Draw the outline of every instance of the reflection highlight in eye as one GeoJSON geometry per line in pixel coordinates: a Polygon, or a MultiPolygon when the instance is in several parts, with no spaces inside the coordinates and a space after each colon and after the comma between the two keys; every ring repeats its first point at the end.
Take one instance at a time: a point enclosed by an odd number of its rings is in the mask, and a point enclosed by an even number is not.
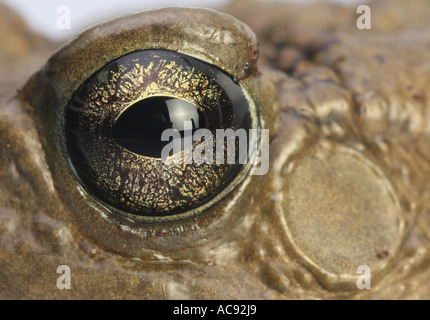
{"type": "Polygon", "coordinates": [[[116,142],[130,151],[144,156],[156,158],[161,158],[161,151],[168,142],[162,143],[161,138],[163,132],[168,129],[174,129],[180,132],[183,138],[185,129],[184,126],[185,121],[191,121],[193,126],[193,131],[205,126],[203,113],[198,110],[196,106],[186,101],[180,99],[168,97],[153,97],[141,100],[130,107],[119,117],[113,127],[113,136],[116,142]]]}

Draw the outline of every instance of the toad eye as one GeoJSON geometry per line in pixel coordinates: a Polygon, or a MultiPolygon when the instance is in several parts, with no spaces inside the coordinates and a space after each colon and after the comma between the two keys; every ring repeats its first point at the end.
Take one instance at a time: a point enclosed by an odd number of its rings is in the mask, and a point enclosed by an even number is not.
{"type": "Polygon", "coordinates": [[[274,92],[274,87],[267,84],[258,70],[258,51],[256,37],[247,26],[230,16],[209,9],[164,8],[122,17],[90,28],[55,53],[41,70],[32,77],[21,94],[34,108],[41,139],[58,193],[77,227],[88,238],[115,252],[135,257],[144,257],[147,248],[159,250],[190,247],[199,239],[221,236],[222,227],[238,222],[246,216],[244,208],[251,202],[243,195],[255,188],[259,180],[255,173],[262,150],[260,130],[273,118],[263,119],[261,108],[273,108],[275,95],[261,92],[274,92]],[[230,131],[237,135],[230,140],[230,131]],[[218,130],[224,134],[221,139],[218,130]]]}
{"type": "Polygon", "coordinates": [[[241,86],[228,74],[217,67],[187,55],[168,50],[143,50],[127,54],[112,61],[94,73],[72,96],[65,108],[63,126],[64,137],[63,146],[70,160],[70,165],[81,184],[92,194],[105,203],[121,211],[124,215],[142,220],[176,219],[187,215],[222,194],[227,187],[236,184],[247,169],[239,159],[237,143],[229,144],[227,139],[217,140],[216,136],[220,129],[231,129],[235,132],[242,130],[248,138],[249,129],[255,126],[255,117],[250,110],[250,104],[241,86]],[[234,153],[234,163],[227,163],[228,153],[234,153]],[[205,161],[195,161],[196,154],[203,157],[205,161]],[[168,139],[162,137],[165,132],[173,133],[168,139]],[[169,151],[163,157],[163,150],[169,151]]]}

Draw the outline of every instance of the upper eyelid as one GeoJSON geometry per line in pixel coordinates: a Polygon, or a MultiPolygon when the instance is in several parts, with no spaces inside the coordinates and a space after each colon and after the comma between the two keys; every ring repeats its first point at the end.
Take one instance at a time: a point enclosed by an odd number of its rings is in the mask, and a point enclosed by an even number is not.
{"type": "Polygon", "coordinates": [[[64,106],[73,93],[94,73],[111,61],[128,53],[149,49],[160,49],[179,52],[196,58],[219,67],[237,79],[244,79],[256,70],[257,52],[257,43],[254,33],[244,24],[230,16],[207,9],[166,8],[157,10],[143,12],[135,15],[119,18],[96,26],[84,32],[71,42],[66,45],[50,58],[43,70],[34,78],[35,82],[50,83],[59,99],[59,104],[64,106]]]}

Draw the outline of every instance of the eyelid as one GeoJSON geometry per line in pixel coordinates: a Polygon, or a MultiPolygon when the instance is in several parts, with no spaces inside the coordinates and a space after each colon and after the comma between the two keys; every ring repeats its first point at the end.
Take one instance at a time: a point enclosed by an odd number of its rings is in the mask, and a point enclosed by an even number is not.
{"type": "Polygon", "coordinates": [[[256,64],[258,57],[257,42],[254,33],[244,24],[232,17],[209,9],[167,8],[144,12],[134,15],[120,18],[101,24],[86,31],[61,49],[49,59],[48,63],[39,75],[42,81],[48,78],[61,104],[65,104],[84,81],[91,75],[111,61],[128,53],[149,49],[161,49],[182,53],[219,67],[237,79],[244,79],[257,72],[256,64]]]}

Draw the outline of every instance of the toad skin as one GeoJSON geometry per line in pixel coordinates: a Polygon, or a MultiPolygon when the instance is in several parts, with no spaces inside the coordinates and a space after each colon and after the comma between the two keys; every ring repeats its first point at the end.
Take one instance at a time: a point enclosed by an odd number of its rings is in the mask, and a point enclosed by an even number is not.
{"type": "Polygon", "coordinates": [[[249,26],[256,36],[239,21],[213,11],[193,9],[166,9],[120,18],[85,32],[70,44],[62,48],[37,72],[57,47],[29,30],[4,7],[0,12],[2,47],[0,51],[0,264],[0,297],[4,299],[122,299],[303,299],[370,298],[383,299],[430,298],[430,122],[430,54],[429,2],[415,0],[405,8],[401,1],[376,1],[368,4],[372,10],[372,30],[357,30],[355,9],[326,4],[276,4],[236,1],[224,10],[249,26]],[[150,45],[184,52],[212,62],[245,83],[258,104],[262,127],[270,130],[270,161],[268,174],[260,176],[248,175],[233,191],[200,214],[187,220],[156,224],[127,223],[81,188],[72,175],[59,143],[61,132],[56,126],[58,102],[65,101],[90,75],[114,58],[136,50],[148,49],[150,45]],[[68,265],[71,271],[71,290],[59,290],[56,285],[59,265],[68,265]],[[359,265],[368,265],[372,272],[371,290],[357,289],[359,265]],[[168,23],[182,31],[187,41],[162,26],[168,23]],[[157,32],[151,34],[141,27],[151,24],[157,32]],[[195,29],[185,29],[182,21],[188,21],[195,29]],[[256,38],[259,43],[258,66],[256,60],[256,38]],[[144,44],[136,35],[147,36],[144,44]],[[123,37],[115,36],[120,29],[123,37]]]}

